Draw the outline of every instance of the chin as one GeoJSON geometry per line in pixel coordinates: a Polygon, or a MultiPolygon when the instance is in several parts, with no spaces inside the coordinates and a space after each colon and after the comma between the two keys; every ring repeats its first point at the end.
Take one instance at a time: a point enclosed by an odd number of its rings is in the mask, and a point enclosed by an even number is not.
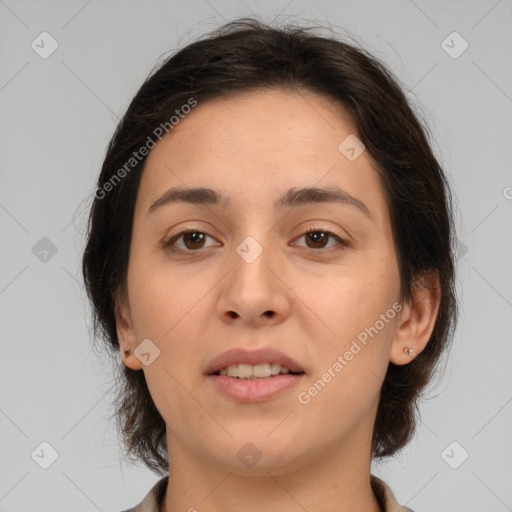
{"type": "Polygon", "coordinates": [[[266,470],[272,473],[286,472],[288,467],[300,454],[296,452],[299,445],[284,429],[279,436],[276,431],[269,435],[277,425],[275,422],[272,428],[255,434],[247,429],[238,435],[228,428],[233,438],[225,436],[222,443],[215,442],[216,451],[210,455],[219,464],[225,467],[226,471],[233,471],[238,474],[256,476],[268,476],[266,470]]]}

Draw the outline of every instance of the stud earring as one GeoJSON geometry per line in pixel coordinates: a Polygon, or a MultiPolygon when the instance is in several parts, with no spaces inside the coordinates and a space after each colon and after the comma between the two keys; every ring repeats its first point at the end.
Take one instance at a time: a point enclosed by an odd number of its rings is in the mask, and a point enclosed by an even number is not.
{"type": "Polygon", "coordinates": [[[404,352],[408,355],[412,357],[414,354],[414,349],[413,349],[409,347],[404,347],[404,352]]]}
{"type": "Polygon", "coordinates": [[[130,352],[130,348],[126,348],[125,347],[124,352],[127,357],[129,355],[131,351],[130,352]]]}

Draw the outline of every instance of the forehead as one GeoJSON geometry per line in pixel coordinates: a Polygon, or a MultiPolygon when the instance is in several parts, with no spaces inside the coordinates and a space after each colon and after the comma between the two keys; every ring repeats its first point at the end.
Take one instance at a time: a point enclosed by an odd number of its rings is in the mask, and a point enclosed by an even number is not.
{"type": "Polygon", "coordinates": [[[343,134],[355,133],[355,127],[348,110],[339,103],[330,98],[310,91],[283,89],[272,89],[250,91],[212,99],[201,102],[173,129],[172,134],[179,134],[178,138],[186,138],[193,132],[193,136],[220,141],[229,139],[232,144],[243,144],[247,139],[265,141],[275,140],[281,138],[290,143],[290,138],[295,137],[305,142],[319,143],[319,135],[323,138],[327,135],[326,145],[336,141],[343,134]]]}
{"type": "Polygon", "coordinates": [[[351,162],[339,149],[340,144],[350,136],[357,136],[354,124],[347,110],[330,98],[306,91],[270,90],[249,92],[233,96],[213,99],[200,103],[173,128],[148,155],[139,191],[146,208],[169,187],[208,187],[222,190],[226,196],[243,197],[244,201],[269,199],[269,204],[286,189],[291,187],[336,186],[357,197],[363,197],[375,207],[384,206],[375,162],[366,150],[351,162]]]}

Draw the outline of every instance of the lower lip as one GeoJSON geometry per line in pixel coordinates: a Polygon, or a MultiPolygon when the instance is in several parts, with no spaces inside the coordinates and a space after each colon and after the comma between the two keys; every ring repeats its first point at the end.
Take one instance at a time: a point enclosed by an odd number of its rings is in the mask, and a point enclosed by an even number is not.
{"type": "Polygon", "coordinates": [[[255,380],[239,379],[221,375],[209,375],[208,377],[217,390],[239,402],[254,403],[263,402],[271,399],[288,389],[294,387],[301,381],[305,374],[296,375],[286,374],[281,374],[265,379],[255,380]]]}

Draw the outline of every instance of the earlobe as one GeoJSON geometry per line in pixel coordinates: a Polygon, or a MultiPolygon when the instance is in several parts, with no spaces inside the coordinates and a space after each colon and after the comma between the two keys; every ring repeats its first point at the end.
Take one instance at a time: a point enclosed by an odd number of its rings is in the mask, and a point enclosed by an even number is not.
{"type": "Polygon", "coordinates": [[[121,344],[120,348],[121,352],[121,358],[124,364],[129,368],[133,370],[139,370],[142,368],[142,364],[140,360],[133,354],[131,348],[127,347],[123,347],[121,344]]]}
{"type": "Polygon", "coordinates": [[[437,270],[417,282],[413,288],[413,296],[409,304],[404,307],[400,315],[399,324],[393,340],[390,357],[390,362],[397,365],[404,365],[409,363],[423,351],[429,340],[434,328],[440,303],[440,288],[437,270]]]}
{"type": "Polygon", "coordinates": [[[130,308],[125,300],[117,298],[115,308],[116,326],[122,361],[127,367],[136,370],[142,369],[142,363],[134,354],[134,350],[137,345],[137,340],[135,331],[132,322],[130,308]]]}

